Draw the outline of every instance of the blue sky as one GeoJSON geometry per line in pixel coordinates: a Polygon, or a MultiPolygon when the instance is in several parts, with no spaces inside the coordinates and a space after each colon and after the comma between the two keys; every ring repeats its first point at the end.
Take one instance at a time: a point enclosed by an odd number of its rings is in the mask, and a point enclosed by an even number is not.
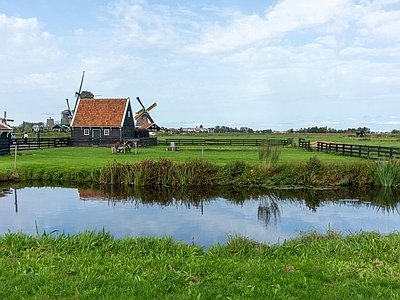
{"type": "Polygon", "coordinates": [[[243,126],[258,129],[286,130],[317,126],[324,126],[340,129],[367,127],[374,131],[389,131],[400,128],[400,0],[347,0],[213,1],[101,1],[0,0],[0,112],[7,111],[7,116],[16,120],[12,125],[20,125],[22,121],[43,122],[49,117],[60,120],[62,110],[66,109],[66,97],[72,104],[84,69],[85,73],[83,88],[103,97],[130,97],[135,111],[141,109],[135,99],[138,95],[145,105],[158,104],[151,114],[157,124],[167,127],[186,127],[222,125],[239,128],[243,126]]]}

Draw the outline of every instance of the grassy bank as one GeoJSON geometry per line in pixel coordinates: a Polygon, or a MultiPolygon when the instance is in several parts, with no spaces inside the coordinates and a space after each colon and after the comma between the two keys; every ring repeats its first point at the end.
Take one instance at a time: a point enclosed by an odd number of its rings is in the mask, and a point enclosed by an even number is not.
{"type": "Polygon", "coordinates": [[[200,247],[175,242],[169,238],[158,239],[149,237],[116,239],[104,232],[87,232],[72,236],[43,234],[36,236],[28,236],[18,233],[10,233],[0,237],[0,299],[398,299],[400,292],[399,276],[400,234],[384,236],[374,233],[359,233],[344,237],[329,230],[325,236],[312,232],[305,233],[298,239],[287,241],[280,245],[262,245],[241,236],[231,237],[226,245],[215,245],[206,251],[200,247]]]}
{"type": "Polygon", "coordinates": [[[310,152],[300,148],[281,147],[272,149],[267,148],[219,147],[187,147],[178,152],[165,151],[165,147],[140,148],[139,153],[111,153],[110,148],[67,148],[21,151],[16,156],[10,155],[0,158],[0,181],[39,181],[50,184],[82,184],[86,183],[108,185],[112,184],[147,187],[160,186],[224,186],[228,185],[243,186],[279,186],[284,185],[329,186],[362,186],[366,185],[389,186],[398,186],[400,181],[400,165],[396,161],[388,162],[380,162],[357,159],[327,153],[310,152]]]}

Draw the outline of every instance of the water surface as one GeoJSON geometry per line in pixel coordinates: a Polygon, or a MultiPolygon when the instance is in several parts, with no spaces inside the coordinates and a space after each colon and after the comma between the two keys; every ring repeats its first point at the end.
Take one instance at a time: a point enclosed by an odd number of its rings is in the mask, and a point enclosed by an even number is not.
{"type": "Polygon", "coordinates": [[[225,243],[227,234],[241,234],[261,242],[277,243],[289,238],[297,237],[300,231],[318,230],[324,232],[329,228],[345,234],[362,230],[386,233],[397,231],[400,225],[398,194],[391,190],[381,190],[357,195],[345,190],[330,191],[326,190],[271,190],[246,194],[240,192],[216,193],[195,193],[190,194],[159,191],[153,194],[118,193],[110,191],[96,191],[92,189],[86,189],[55,187],[26,187],[15,189],[4,189],[0,194],[0,234],[19,231],[29,234],[36,234],[36,230],[42,231],[74,234],[87,230],[106,230],[118,238],[129,236],[172,236],[175,240],[202,245],[207,247],[218,242],[225,243]]]}

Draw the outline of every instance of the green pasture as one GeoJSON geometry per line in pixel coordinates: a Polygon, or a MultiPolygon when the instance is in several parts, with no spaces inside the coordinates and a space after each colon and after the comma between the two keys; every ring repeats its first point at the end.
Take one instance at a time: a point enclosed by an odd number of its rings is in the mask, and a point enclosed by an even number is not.
{"type": "MultiPolygon", "coordinates": [[[[279,185],[365,185],[399,186],[400,182],[400,164],[396,162],[377,165],[370,160],[349,157],[331,153],[311,151],[293,145],[279,146],[239,146],[217,145],[196,146],[190,145],[179,146],[180,151],[167,151],[167,144],[149,147],[140,147],[125,153],[113,153],[110,147],[63,147],[50,149],[14,151],[8,155],[0,158],[0,180],[14,180],[21,181],[34,180],[75,183],[84,182],[113,184],[119,182],[130,185],[163,184],[185,185],[190,184],[228,185],[232,184],[240,186],[279,185]],[[274,154],[265,152],[268,148],[273,149],[274,154]],[[171,166],[176,163],[181,166],[171,166]]],[[[362,139],[340,135],[318,135],[308,136],[302,135],[301,138],[318,141],[322,140],[336,142],[353,140],[369,142],[373,145],[383,145],[385,141],[388,146],[397,146],[398,141],[395,136],[389,135],[383,138],[378,136],[362,139]]],[[[266,139],[288,140],[288,136],[275,136],[266,139]]],[[[230,140],[234,137],[243,138],[243,135],[226,135],[230,140]]],[[[258,138],[263,135],[252,135],[244,137],[258,138]]],[[[213,137],[221,139],[221,134],[213,137]]],[[[181,134],[175,138],[181,138],[181,134]]]]}
{"type": "Polygon", "coordinates": [[[400,135],[396,134],[369,134],[365,137],[361,138],[353,134],[334,133],[318,134],[311,133],[305,134],[295,133],[291,134],[285,133],[257,134],[233,134],[229,133],[225,134],[208,134],[181,134],[177,135],[163,134],[157,134],[158,138],[171,140],[176,139],[267,139],[286,140],[289,138],[293,138],[297,145],[300,138],[313,142],[318,141],[350,144],[359,145],[371,145],[393,147],[400,147],[400,135]]]}
{"type": "MultiPolygon", "coordinates": [[[[166,146],[149,147],[139,148],[137,154],[133,148],[131,152],[123,153],[112,153],[109,147],[76,147],[56,148],[36,150],[26,150],[17,152],[16,161],[17,168],[38,168],[53,169],[57,168],[66,169],[95,168],[104,166],[114,162],[129,163],[134,163],[145,159],[160,160],[165,158],[178,163],[199,159],[221,165],[235,161],[243,161],[249,164],[258,165],[260,164],[259,156],[257,147],[242,147],[238,146],[234,147],[203,146],[181,146],[179,151],[166,151],[166,146]]],[[[279,163],[295,162],[303,162],[308,160],[314,156],[325,162],[347,162],[356,160],[356,158],[343,157],[343,156],[318,152],[310,152],[305,149],[286,147],[281,147],[281,153],[279,159],[279,163]]],[[[0,157],[0,170],[10,170],[14,169],[15,159],[15,154],[13,151],[9,156],[0,157]]]]}

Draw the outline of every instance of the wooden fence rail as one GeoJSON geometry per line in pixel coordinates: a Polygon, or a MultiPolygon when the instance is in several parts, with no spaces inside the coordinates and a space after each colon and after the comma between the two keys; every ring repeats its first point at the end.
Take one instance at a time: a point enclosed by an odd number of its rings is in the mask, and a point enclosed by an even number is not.
{"type": "Polygon", "coordinates": [[[286,145],[291,143],[292,139],[283,140],[273,139],[267,140],[269,139],[201,139],[197,138],[197,139],[168,138],[166,139],[158,139],[158,143],[161,145],[165,145],[170,146],[171,143],[174,143],[175,146],[194,145],[199,146],[213,145],[230,146],[258,146],[265,145],[268,141],[272,145],[286,145]]]}
{"type": "Polygon", "coordinates": [[[361,145],[349,144],[337,143],[319,142],[313,143],[315,147],[312,147],[311,143],[300,137],[299,142],[299,146],[306,149],[310,151],[316,150],[317,151],[329,153],[336,153],[345,156],[357,157],[367,159],[400,159],[400,148],[396,147],[387,147],[379,146],[361,145]]]}
{"type": "MultiPolygon", "coordinates": [[[[71,142],[70,145],[73,146],[111,146],[115,145],[117,141],[113,138],[106,138],[102,137],[104,138],[95,138],[97,139],[91,138],[80,139],[76,138],[71,138],[71,142]]],[[[153,146],[157,145],[157,138],[149,137],[141,137],[143,138],[124,139],[124,141],[130,141],[138,143],[138,146],[142,147],[153,146]]]]}
{"type": "Polygon", "coordinates": [[[330,153],[337,153],[345,156],[349,156],[362,158],[369,159],[377,159],[381,158],[394,159],[392,158],[399,159],[400,157],[400,148],[376,146],[361,145],[345,144],[335,143],[317,142],[317,151],[325,152],[330,153]]]}
{"type": "Polygon", "coordinates": [[[22,139],[17,139],[11,140],[10,146],[10,150],[14,151],[17,146],[17,150],[21,150],[42,149],[50,148],[65,147],[70,146],[70,138],[32,138],[24,139],[20,138],[22,139]]]}
{"type": "Polygon", "coordinates": [[[299,147],[304,148],[310,151],[311,151],[311,145],[310,141],[307,141],[303,138],[299,138],[299,147]]]}
{"type": "MultiPolygon", "coordinates": [[[[114,139],[89,139],[81,140],[77,139],[73,139],[69,138],[32,138],[24,139],[22,138],[11,140],[8,148],[8,139],[7,141],[7,145],[3,148],[7,147],[7,151],[5,151],[3,155],[15,150],[16,147],[18,151],[27,150],[41,149],[52,148],[65,147],[76,146],[108,146],[116,144],[114,139]]],[[[138,142],[138,146],[143,147],[152,146],[157,145],[157,138],[141,138],[135,140],[138,142]]]]}

